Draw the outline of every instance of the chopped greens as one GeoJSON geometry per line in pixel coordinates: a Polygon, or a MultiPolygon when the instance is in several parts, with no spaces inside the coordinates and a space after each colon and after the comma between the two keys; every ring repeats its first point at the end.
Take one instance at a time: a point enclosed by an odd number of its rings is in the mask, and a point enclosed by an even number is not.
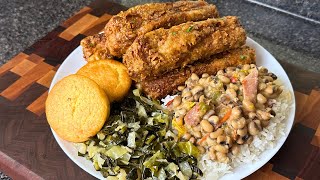
{"type": "Polygon", "coordinates": [[[247,59],[246,58],[246,56],[244,55],[240,55],[240,59],[243,60],[247,59]]]}
{"type": "Polygon", "coordinates": [[[193,26],[189,26],[187,30],[185,31],[187,32],[191,32],[193,30],[193,26]]]}
{"type": "Polygon", "coordinates": [[[127,97],[121,102],[112,104],[110,117],[102,129],[97,134],[89,140],[83,143],[77,143],[78,155],[83,156],[92,161],[95,169],[101,172],[101,174],[111,180],[116,179],[156,179],[160,180],[169,179],[196,179],[203,174],[197,166],[197,162],[200,152],[196,146],[189,142],[178,142],[178,138],[171,130],[171,128],[178,129],[179,126],[167,111],[163,109],[159,102],[151,100],[142,96],[138,90],[134,90],[132,94],[127,97]]]}

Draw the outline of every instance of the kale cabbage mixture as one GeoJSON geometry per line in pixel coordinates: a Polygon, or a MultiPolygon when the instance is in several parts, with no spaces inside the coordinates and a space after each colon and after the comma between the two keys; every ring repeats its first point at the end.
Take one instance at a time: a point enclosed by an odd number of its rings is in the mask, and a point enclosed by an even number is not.
{"type": "Polygon", "coordinates": [[[141,96],[139,90],[133,90],[133,93],[126,97],[123,101],[112,104],[110,115],[104,126],[97,135],[93,137],[89,140],[83,143],[77,143],[78,155],[86,158],[92,161],[94,168],[98,171],[105,177],[110,180],[117,179],[157,179],[161,180],[166,179],[196,179],[202,175],[201,171],[197,166],[197,159],[200,155],[198,148],[188,141],[183,142],[172,132],[172,115],[157,102],[141,96]]]}

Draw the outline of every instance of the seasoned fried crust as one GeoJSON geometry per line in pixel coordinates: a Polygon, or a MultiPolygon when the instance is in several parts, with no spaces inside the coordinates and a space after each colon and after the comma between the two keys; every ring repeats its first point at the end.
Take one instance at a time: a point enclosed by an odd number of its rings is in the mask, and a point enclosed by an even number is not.
{"type": "Polygon", "coordinates": [[[127,67],[131,78],[136,81],[139,82],[149,77],[158,76],[177,68],[182,68],[189,64],[191,64],[198,60],[207,58],[215,54],[228,50],[238,48],[245,44],[246,36],[245,30],[241,26],[237,17],[231,16],[227,16],[219,19],[208,19],[204,21],[194,22],[189,22],[174,26],[169,29],[165,29],[161,28],[147,33],[144,35],[139,36],[129,48],[123,58],[123,62],[127,67]]]}
{"type": "Polygon", "coordinates": [[[211,57],[203,62],[198,62],[192,66],[174,70],[165,74],[160,77],[145,80],[139,83],[140,88],[142,89],[145,94],[154,99],[162,98],[171,93],[175,91],[179,85],[184,85],[184,82],[189,78],[192,73],[196,73],[198,75],[205,73],[207,73],[211,75],[216,73],[218,71],[227,67],[241,65],[246,64],[255,63],[255,53],[254,49],[250,48],[247,46],[243,46],[243,47],[218,54],[211,57]]]}
{"type": "Polygon", "coordinates": [[[179,2],[159,3],[153,3],[136,6],[118,14],[118,15],[113,16],[107,24],[104,30],[106,37],[106,47],[110,52],[110,54],[114,56],[121,57],[137,37],[146,33],[153,30],[160,28],[166,28],[186,22],[191,21],[197,21],[204,20],[208,18],[218,17],[218,12],[215,5],[209,4],[203,1],[177,1],[179,2]]]}
{"type": "Polygon", "coordinates": [[[83,49],[84,58],[88,61],[92,61],[96,60],[105,59],[111,58],[110,54],[106,48],[105,49],[105,44],[106,40],[105,36],[102,32],[102,34],[98,34],[84,38],[80,43],[83,49]]]}

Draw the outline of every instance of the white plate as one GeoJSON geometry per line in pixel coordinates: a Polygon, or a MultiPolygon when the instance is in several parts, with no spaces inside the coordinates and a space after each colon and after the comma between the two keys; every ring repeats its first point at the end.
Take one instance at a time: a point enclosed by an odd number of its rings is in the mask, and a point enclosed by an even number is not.
{"type": "MultiPolygon", "coordinates": [[[[247,164],[240,167],[234,169],[232,174],[228,174],[223,177],[223,179],[240,179],[245,177],[249,175],[257,170],[270,160],[278,151],[285,141],[292,127],[294,119],[295,111],[295,100],[293,95],[293,99],[292,104],[290,111],[289,116],[286,122],[285,136],[278,140],[276,146],[272,149],[266,151],[259,156],[260,160],[251,164],[247,164]]],[[[278,62],[270,53],[257,43],[250,38],[247,38],[247,45],[255,49],[256,53],[257,65],[267,67],[272,73],[276,74],[286,88],[293,94],[293,89],[289,79],[285,71],[278,62]]],[[[83,57],[82,48],[79,46],[67,57],[58,70],[53,79],[51,84],[50,89],[61,79],[66,76],[76,73],[80,68],[86,64],[86,62],[83,57]]],[[[73,144],[62,139],[52,130],[54,136],[56,140],[62,149],[67,155],[73,161],[84,170],[99,179],[103,179],[103,176],[97,171],[93,167],[91,161],[85,159],[85,158],[77,156],[77,151],[73,144]]]]}

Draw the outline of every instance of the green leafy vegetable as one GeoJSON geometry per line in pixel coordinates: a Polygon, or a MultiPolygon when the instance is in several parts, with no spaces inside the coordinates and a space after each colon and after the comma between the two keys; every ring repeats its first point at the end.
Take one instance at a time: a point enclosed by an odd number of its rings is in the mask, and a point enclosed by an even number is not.
{"type": "Polygon", "coordinates": [[[189,26],[187,30],[185,31],[187,32],[191,32],[193,30],[193,26],[189,26]]]}
{"type": "Polygon", "coordinates": [[[246,58],[246,56],[244,55],[240,55],[240,59],[243,60],[247,59],[246,58]]]}
{"type": "Polygon", "coordinates": [[[125,147],[118,146],[114,146],[106,152],[106,155],[115,160],[121,157],[128,152],[127,149],[123,148],[125,147]]]}
{"type": "MultiPolygon", "coordinates": [[[[201,171],[197,166],[197,157],[199,157],[199,150],[191,142],[176,142],[177,138],[175,134],[169,129],[173,126],[172,121],[172,115],[162,108],[159,102],[151,100],[141,95],[139,90],[135,90],[121,102],[113,103],[108,121],[96,136],[83,143],[77,143],[78,155],[83,156],[92,161],[95,169],[101,172],[101,174],[111,180],[116,179],[156,179],[160,180],[169,179],[195,179],[202,175],[201,171]]],[[[203,111],[206,111],[206,106],[204,104],[199,108],[203,111]]],[[[188,105],[192,108],[196,103],[188,105]]]]}

